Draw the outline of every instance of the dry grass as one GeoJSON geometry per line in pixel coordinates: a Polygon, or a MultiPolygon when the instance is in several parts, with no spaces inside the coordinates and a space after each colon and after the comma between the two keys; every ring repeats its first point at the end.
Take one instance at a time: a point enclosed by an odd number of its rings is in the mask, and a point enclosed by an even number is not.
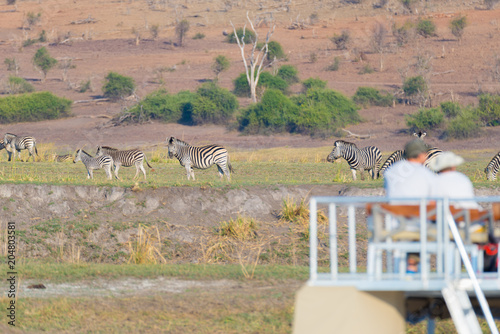
{"type": "Polygon", "coordinates": [[[296,148],[281,147],[277,148],[264,149],[252,151],[230,151],[231,161],[242,162],[288,162],[311,163],[325,162],[327,155],[331,152],[331,147],[307,148],[296,148]]]}
{"type": "Polygon", "coordinates": [[[139,225],[137,234],[132,236],[136,240],[129,240],[128,245],[130,253],[129,263],[138,264],[150,264],[167,263],[161,252],[161,240],[159,231],[157,226],[151,227],[146,227],[142,225],[139,225]]]}
{"type": "MultiPolygon", "coordinates": [[[[291,230],[295,233],[299,234],[305,240],[309,240],[309,225],[310,211],[308,206],[305,201],[305,198],[301,199],[298,203],[295,199],[288,197],[283,201],[279,216],[282,221],[293,223],[291,230]]],[[[320,210],[318,212],[317,219],[318,225],[325,225],[327,222],[327,218],[325,214],[320,210]]]]}
{"type": "Polygon", "coordinates": [[[217,229],[219,236],[226,236],[234,238],[240,240],[246,240],[254,238],[258,235],[256,232],[258,228],[257,223],[254,219],[245,217],[237,216],[239,217],[235,219],[231,219],[228,221],[224,221],[219,224],[219,228],[217,229]]]}

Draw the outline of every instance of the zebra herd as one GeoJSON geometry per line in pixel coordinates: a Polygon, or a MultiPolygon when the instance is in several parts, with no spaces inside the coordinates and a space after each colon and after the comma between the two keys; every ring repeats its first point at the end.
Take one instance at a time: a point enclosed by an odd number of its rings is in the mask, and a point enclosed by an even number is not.
{"type": "MultiPolygon", "coordinates": [[[[107,146],[98,146],[94,157],[82,149],[77,150],[74,157],[70,154],[55,156],[55,161],[60,162],[72,160],[75,163],[81,160],[87,170],[87,178],[92,179],[94,170],[104,169],[108,179],[112,179],[111,169],[114,168],[114,177],[119,180],[118,172],[121,167],[136,166],[136,173],[133,179],[137,179],[140,170],[146,182],[146,172],[143,165],[144,160],[148,167],[152,168],[143,152],[138,149],[121,150],[107,146]]],[[[186,169],[187,179],[195,180],[194,169],[206,169],[216,164],[221,181],[225,175],[229,182],[233,171],[228,152],[224,147],[216,145],[209,145],[198,147],[192,146],[185,142],[173,137],[166,138],[169,158],[177,158],[181,166],[186,169]]],[[[361,180],[364,180],[364,171],[368,171],[373,180],[383,176],[385,171],[396,162],[404,159],[404,150],[398,150],[392,153],[381,166],[382,156],[380,149],[374,146],[368,146],[360,149],[353,143],[337,139],[331,152],[327,157],[327,162],[333,162],[343,158],[348,162],[352,173],[353,180],[357,179],[356,172],[361,171],[361,180]]],[[[38,155],[35,138],[31,136],[17,136],[8,132],[0,142],[0,150],[5,149],[8,153],[8,161],[12,161],[12,154],[18,153],[19,159],[21,158],[21,150],[27,150],[35,162],[35,155],[38,155]]],[[[484,170],[488,180],[494,181],[500,168],[500,151],[492,159],[484,170]]],[[[429,147],[424,165],[428,167],[431,161],[441,154],[443,150],[433,147],[429,147]]],[[[423,139],[427,133],[413,133],[418,138],[423,139]]]]}

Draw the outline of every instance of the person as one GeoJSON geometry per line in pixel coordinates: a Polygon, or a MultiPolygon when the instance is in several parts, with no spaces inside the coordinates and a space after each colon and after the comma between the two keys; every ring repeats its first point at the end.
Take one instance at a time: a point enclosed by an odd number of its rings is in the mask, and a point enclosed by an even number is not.
{"type": "Polygon", "coordinates": [[[450,201],[450,204],[458,208],[467,209],[481,209],[480,205],[472,199],[475,197],[472,183],[468,177],[462,173],[457,171],[457,166],[461,165],[464,161],[463,158],[450,151],[446,151],[438,156],[430,163],[429,167],[437,173],[435,188],[437,198],[438,197],[453,199],[461,199],[458,201],[450,201]]]}
{"type": "MultiPolygon", "coordinates": [[[[423,165],[426,159],[428,147],[421,139],[415,139],[405,144],[404,153],[405,160],[398,161],[393,166],[389,167],[384,176],[385,183],[384,186],[387,197],[392,199],[407,198],[425,198],[434,197],[436,193],[435,190],[436,175],[423,165]]],[[[404,204],[398,201],[397,204],[404,204]]]]}

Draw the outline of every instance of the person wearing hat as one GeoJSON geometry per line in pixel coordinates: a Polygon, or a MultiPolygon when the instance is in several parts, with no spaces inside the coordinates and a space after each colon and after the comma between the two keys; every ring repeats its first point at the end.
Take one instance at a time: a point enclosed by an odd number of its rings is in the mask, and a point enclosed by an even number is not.
{"type": "Polygon", "coordinates": [[[460,201],[450,201],[454,206],[465,209],[475,209],[480,208],[479,204],[473,200],[474,196],[474,190],[471,180],[465,175],[457,171],[457,166],[461,165],[464,161],[463,158],[450,151],[442,153],[438,156],[430,163],[429,167],[436,172],[439,173],[436,179],[436,197],[440,197],[452,199],[463,199],[460,201]]]}
{"type": "MultiPolygon", "coordinates": [[[[404,155],[405,159],[397,162],[386,170],[384,176],[385,182],[384,186],[386,191],[386,196],[390,198],[424,198],[435,197],[435,185],[436,175],[423,165],[426,159],[428,147],[421,139],[414,139],[406,144],[404,150],[404,155]]],[[[398,204],[404,204],[400,202],[398,204]]]]}

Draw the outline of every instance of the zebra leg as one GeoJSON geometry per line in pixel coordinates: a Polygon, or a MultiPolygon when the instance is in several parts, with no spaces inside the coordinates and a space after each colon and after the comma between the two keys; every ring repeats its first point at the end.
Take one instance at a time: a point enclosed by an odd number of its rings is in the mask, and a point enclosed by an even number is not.
{"type": "Polygon", "coordinates": [[[195,177],[194,170],[191,166],[190,171],[193,181],[195,181],[195,177]]]}
{"type": "Polygon", "coordinates": [[[26,161],[28,161],[31,156],[33,158],[33,162],[35,162],[35,155],[33,153],[33,149],[31,146],[28,150],[29,154],[28,160],[26,161]]]}
{"type": "Polygon", "coordinates": [[[115,164],[114,167],[114,172],[116,179],[120,180],[120,178],[118,176],[118,171],[120,167],[120,164],[115,164]]]}
{"type": "Polygon", "coordinates": [[[356,170],[355,169],[351,169],[352,174],[354,182],[355,181],[357,180],[356,175],[356,170]]]}
{"type": "Polygon", "coordinates": [[[227,166],[226,165],[222,165],[222,166],[217,165],[219,173],[222,182],[223,176],[225,174],[228,181],[230,181],[230,172],[227,166]]]}
{"type": "Polygon", "coordinates": [[[88,174],[87,178],[89,179],[93,179],[93,170],[88,168],[87,170],[88,174]]]}
{"type": "MultiPolygon", "coordinates": [[[[144,181],[148,180],[146,178],[146,174],[143,164],[140,164],[139,167],[142,172],[144,176],[144,181]]],[[[136,176],[137,175],[139,171],[137,170],[136,176]]]]}
{"type": "MultiPolygon", "coordinates": [[[[105,171],[108,179],[111,180],[112,180],[112,175],[111,171],[112,165],[110,164],[106,166],[105,167],[105,171]]],[[[115,171],[116,173],[116,168],[115,171]]]]}
{"type": "MultiPolygon", "coordinates": [[[[12,159],[12,152],[11,151],[7,151],[8,153],[8,161],[11,161],[12,159]]],[[[15,154],[14,156],[14,161],[15,159],[15,154]]]]}
{"type": "MultiPolygon", "coordinates": [[[[185,167],[187,175],[188,182],[190,180],[191,174],[191,168],[190,164],[186,164],[185,167]]],[[[194,175],[193,176],[194,178],[194,175]]]]}

